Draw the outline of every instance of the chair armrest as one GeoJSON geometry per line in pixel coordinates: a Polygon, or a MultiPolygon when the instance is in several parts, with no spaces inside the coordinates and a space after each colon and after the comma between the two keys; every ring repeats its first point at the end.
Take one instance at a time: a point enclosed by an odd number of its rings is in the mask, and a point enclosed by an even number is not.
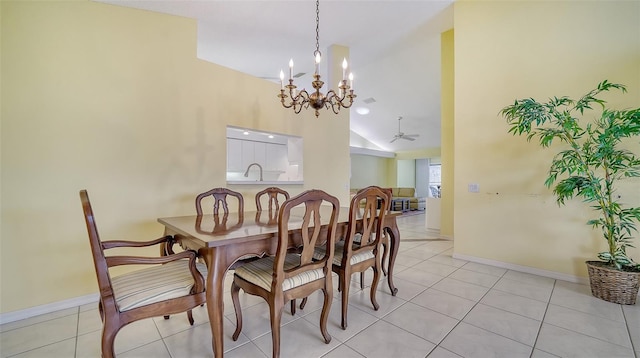
{"type": "Polygon", "coordinates": [[[163,243],[172,244],[173,242],[173,236],[164,236],[164,237],[149,241],[129,241],[121,240],[103,241],[102,244],[103,249],[109,249],[119,247],[144,247],[151,246],[163,243]]]}
{"type": "Polygon", "coordinates": [[[112,256],[106,257],[107,266],[111,267],[123,265],[141,265],[160,264],[164,264],[169,262],[187,258],[191,261],[191,260],[195,262],[196,255],[195,251],[187,250],[176,254],[164,256],[154,257],[130,256],[112,256]]]}

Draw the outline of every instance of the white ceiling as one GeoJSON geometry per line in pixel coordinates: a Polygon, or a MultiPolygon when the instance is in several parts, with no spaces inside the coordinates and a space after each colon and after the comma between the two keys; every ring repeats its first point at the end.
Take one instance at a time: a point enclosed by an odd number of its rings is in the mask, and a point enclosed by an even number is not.
{"type": "MultiPolygon", "coordinates": [[[[347,46],[350,52],[350,70],[355,74],[354,87],[357,97],[350,114],[351,130],[384,150],[393,152],[420,149],[440,146],[440,33],[453,27],[452,0],[375,1],[363,0],[321,0],[320,5],[320,50],[324,55],[331,44],[347,46]],[[401,123],[403,133],[420,135],[415,141],[399,140],[389,143],[398,132],[398,116],[403,116],[401,123]],[[356,113],[355,108],[363,105],[370,109],[370,113],[364,116],[356,113]],[[375,98],[375,103],[365,104],[364,99],[375,98]]],[[[313,55],[316,39],[315,26],[316,14],[315,1],[307,0],[273,1],[216,0],[97,0],[107,3],[198,19],[198,57],[251,75],[276,81],[281,69],[287,70],[289,58],[293,58],[295,63],[294,73],[308,73],[294,81],[298,87],[311,89],[311,73],[314,69],[313,55]]],[[[320,118],[334,116],[330,110],[320,113],[320,118]]],[[[324,85],[323,92],[327,91],[328,84],[324,85]]],[[[321,75],[327,71],[321,68],[321,75]]]]}

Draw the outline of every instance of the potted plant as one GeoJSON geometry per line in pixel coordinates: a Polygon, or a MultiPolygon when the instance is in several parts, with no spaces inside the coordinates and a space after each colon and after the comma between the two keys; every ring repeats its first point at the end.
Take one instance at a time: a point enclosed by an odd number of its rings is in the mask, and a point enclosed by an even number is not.
{"type": "Polygon", "coordinates": [[[605,81],[576,101],[567,97],[554,97],[543,103],[530,98],[517,100],[513,104],[502,109],[500,113],[507,121],[510,133],[517,136],[526,135],[527,140],[538,139],[541,147],[549,148],[555,140],[561,143],[560,151],[553,157],[545,183],[547,187],[552,188],[559,207],[574,196],[581,198],[593,208],[597,216],[586,223],[596,228],[600,228],[608,250],[598,254],[599,261],[587,261],[592,294],[600,299],[623,304],[635,304],[639,286],[640,266],[627,256],[627,248],[632,246],[633,235],[637,234],[636,223],[640,222],[640,207],[623,208],[619,196],[615,194],[617,181],[631,177],[640,177],[640,158],[629,150],[622,148],[624,138],[640,137],[640,108],[621,110],[607,108],[606,102],[598,96],[605,91],[616,90],[627,92],[624,85],[612,83],[605,81]]]}

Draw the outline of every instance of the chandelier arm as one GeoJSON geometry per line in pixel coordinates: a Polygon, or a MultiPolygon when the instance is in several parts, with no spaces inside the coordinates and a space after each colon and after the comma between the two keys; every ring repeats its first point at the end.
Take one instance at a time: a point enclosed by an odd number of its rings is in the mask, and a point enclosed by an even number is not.
{"type": "Polygon", "coordinates": [[[281,89],[281,94],[277,96],[280,97],[281,100],[281,104],[286,108],[291,108],[294,104],[295,102],[293,101],[292,100],[290,104],[286,104],[285,101],[285,99],[289,97],[288,95],[284,94],[284,89],[281,89]]]}
{"type": "Polygon", "coordinates": [[[304,90],[303,88],[295,97],[295,99],[296,103],[299,99],[301,104],[302,104],[309,101],[309,95],[305,88],[304,90]]]}
{"type": "Polygon", "coordinates": [[[280,97],[282,105],[286,108],[293,108],[297,115],[301,110],[304,104],[308,102],[309,97],[307,93],[304,89],[295,96],[293,94],[293,89],[296,87],[292,85],[286,87],[289,87],[289,95],[286,95],[284,89],[281,89],[281,94],[277,97],[280,97]],[[289,103],[285,103],[285,99],[289,97],[291,99],[289,103]]]}
{"type": "Polygon", "coordinates": [[[351,107],[353,103],[353,99],[358,96],[354,95],[352,90],[350,90],[350,94],[346,96],[349,100],[349,103],[347,104],[342,103],[342,107],[346,108],[350,108],[351,107]]]}
{"type": "MultiPolygon", "coordinates": [[[[330,106],[332,111],[336,114],[339,114],[340,107],[339,102],[337,108],[336,107],[333,102],[330,102],[331,106],[330,106]]],[[[329,107],[327,104],[327,108],[329,107]]]]}
{"type": "Polygon", "coordinates": [[[325,108],[329,109],[330,108],[335,114],[339,114],[339,112],[341,105],[341,100],[339,96],[332,90],[328,91],[326,100],[325,104],[325,108]]]}
{"type": "Polygon", "coordinates": [[[299,114],[303,108],[308,108],[309,104],[309,96],[308,92],[304,89],[303,89],[292,99],[294,99],[293,104],[294,102],[294,113],[299,114]]]}

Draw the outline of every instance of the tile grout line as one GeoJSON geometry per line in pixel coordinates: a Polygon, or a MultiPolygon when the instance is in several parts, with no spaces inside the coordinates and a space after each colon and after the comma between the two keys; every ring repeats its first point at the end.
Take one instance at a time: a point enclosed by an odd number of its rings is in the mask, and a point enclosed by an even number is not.
{"type": "MultiPolygon", "coordinates": [[[[552,289],[550,293],[549,298],[546,303],[544,314],[542,316],[538,330],[533,344],[533,348],[530,357],[532,356],[536,348],[542,327],[545,322],[545,320],[549,307],[550,303],[551,305],[551,300],[556,287],[557,282],[558,281],[554,279],[554,281],[552,289]]],[[[544,351],[547,353],[552,354],[552,353],[544,351]]]]}
{"type": "Polygon", "coordinates": [[[77,357],[78,353],[78,341],[79,335],[80,315],[80,310],[81,306],[78,306],[77,309],[77,314],[76,331],[74,345],[74,357],[77,357]]]}
{"type": "Polygon", "coordinates": [[[631,331],[629,327],[629,321],[626,316],[624,308],[621,305],[621,309],[623,317],[625,321],[625,326],[627,329],[627,333],[628,333],[631,345],[631,348],[634,355],[634,358],[639,358],[636,352],[634,342],[631,335],[631,331]]]}

